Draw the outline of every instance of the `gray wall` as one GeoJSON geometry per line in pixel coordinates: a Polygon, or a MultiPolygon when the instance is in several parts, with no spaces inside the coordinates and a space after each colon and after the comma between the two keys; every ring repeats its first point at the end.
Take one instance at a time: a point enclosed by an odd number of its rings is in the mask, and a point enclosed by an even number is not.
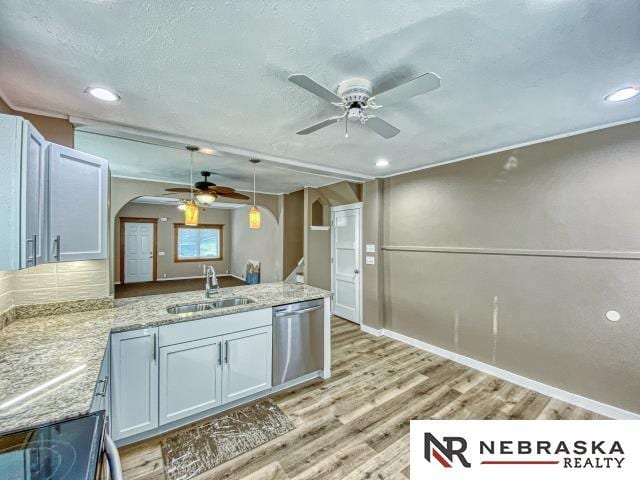
{"type": "MultiPolygon", "coordinates": [[[[640,289],[640,124],[631,124],[385,179],[383,193],[383,227],[384,327],[580,395],[640,413],[640,333],[638,293],[640,289]],[[608,322],[604,315],[607,310],[618,310],[623,318],[617,323],[608,322]]],[[[365,295],[372,296],[367,287],[378,270],[365,271],[365,295]]]]}
{"type": "Polygon", "coordinates": [[[239,277],[244,278],[246,271],[246,264],[249,259],[259,261],[261,265],[261,283],[274,282],[282,280],[282,249],[280,245],[280,232],[275,218],[271,212],[262,207],[258,207],[261,213],[261,229],[250,229],[248,223],[250,207],[244,206],[232,210],[230,219],[231,225],[231,273],[239,277]]]}
{"type": "Polygon", "coordinates": [[[218,275],[230,271],[232,245],[231,236],[230,209],[201,208],[199,215],[199,224],[223,224],[223,259],[218,261],[204,262],[183,262],[175,263],[174,258],[174,223],[184,223],[184,214],[174,206],[169,206],[129,203],[120,210],[115,221],[114,243],[115,257],[114,268],[116,281],[120,281],[120,260],[119,243],[120,217],[167,218],[166,222],[158,221],[158,252],[165,252],[165,256],[158,256],[157,274],[158,279],[169,278],[204,276],[203,265],[213,265],[218,275]]]}

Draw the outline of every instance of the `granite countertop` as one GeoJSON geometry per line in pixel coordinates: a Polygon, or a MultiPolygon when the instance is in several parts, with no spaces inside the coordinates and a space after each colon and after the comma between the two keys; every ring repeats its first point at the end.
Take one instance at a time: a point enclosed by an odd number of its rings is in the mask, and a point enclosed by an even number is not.
{"type": "Polygon", "coordinates": [[[199,291],[121,299],[114,302],[113,308],[22,319],[13,322],[0,331],[0,433],[57,421],[88,413],[92,402],[101,364],[111,332],[137,329],[236,313],[313,299],[328,297],[330,292],[303,284],[279,282],[247,286],[224,288],[212,300],[241,296],[250,298],[255,303],[200,312],[175,315],[167,314],[166,307],[170,305],[205,301],[204,291],[199,291]],[[39,388],[41,390],[15,402],[16,397],[39,388]],[[65,375],[64,379],[47,388],[47,382],[65,375]]]}

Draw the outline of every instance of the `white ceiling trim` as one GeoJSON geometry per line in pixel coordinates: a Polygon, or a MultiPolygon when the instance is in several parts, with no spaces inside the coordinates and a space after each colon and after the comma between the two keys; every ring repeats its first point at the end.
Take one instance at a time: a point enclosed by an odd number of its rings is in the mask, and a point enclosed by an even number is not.
{"type": "Polygon", "coordinates": [[[623,125],[640,122],[640,116],[632,119],[619,121],[564,133],[533,140],[513,145],[502,147],[457,158],[402,171],[386,175],[381,175],[375,178],[391,178],[397,176],[428,169],[471,159],[524,147],[566,138],[596,131],[623,125]]]}
{"type": "Polygon", "coordinates": [[[287,158],[264,153],[253,150],[194,137],[178,135],[167,132],[146,129],[130,125],[107,122],[85,117],[70,116],[69,121],[78,127],[87,126],[101,127],[116,129],[128,133],[158,138],[163,140],[208,147],[223,153],[227,153],[250,158],[252,157],[272,163],[307,169],[304,173],[314,174],[320,176],[330,177],[335,179],[359,182],[375,179],[375,177],[345,170],[321,166],[287,158]]]}
{"type": "MultiPolygon", "coordinates": [[[[120,175],[116,175],[112,174],[110,178],[115,178],[127,180],[148,182],[159,183],[170,185],[179,185],[190,186],[191,184],[187,182],[171,181],[156,179],[152,179],[141,177],[137,177],[120,175]]],[[[271,192],[256,190],[257,194],[273,195],[277,196],[286,194],[286,192],[271,192]]],[[[246,190],[236,189],[237,192],[248,194],[253,194],[253,191],[246,190]]],[[[315,188],[322,188],[320,187],[312,187],[315,188]]]]}

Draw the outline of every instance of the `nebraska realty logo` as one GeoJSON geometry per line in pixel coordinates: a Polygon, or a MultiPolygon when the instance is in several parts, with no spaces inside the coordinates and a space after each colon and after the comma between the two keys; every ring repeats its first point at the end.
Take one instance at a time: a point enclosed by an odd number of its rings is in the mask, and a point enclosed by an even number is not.
{"type": "Polygon", "coordinates": [[[559,479],[640,479],[640,421],[432,421],[411,421],[411,479],[511,479],[525,480],[544,477],[559,479]]]}

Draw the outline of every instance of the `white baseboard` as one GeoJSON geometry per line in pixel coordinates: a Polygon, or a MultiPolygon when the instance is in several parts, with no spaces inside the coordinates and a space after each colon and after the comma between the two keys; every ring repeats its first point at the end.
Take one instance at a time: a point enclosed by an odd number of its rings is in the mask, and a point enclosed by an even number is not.
{"type": "MultiPolygon", "coordinates": [[[[203,279],[206,277],[203,275],[196,275],[194,276],[188,276],[176,277],[158,278],[157,281],[167,281],[177,280],[198,279],[203,279]]],[[[216,275],[219,276],[221,275],[216,275]]]]}
{"type": "Polygon", "coordinates": [[[372,327],[368,326],[364,324],[361,324],[361,331],[376,336],[380,336],[384,335],[384,330],[382,329],[376,329],[372,327]]]}
{"type": "Polygon", "coordinates": [[[402,334],[386,329],[376,329],[362,325],[362,331],[378,336],[383,335],[445,358],[520,386],[594,412],[615,419],[625,419],[640,420],[640,414],[635,413],[572,393],[531,379],[460,354],[441,348],[402,334]]]}

